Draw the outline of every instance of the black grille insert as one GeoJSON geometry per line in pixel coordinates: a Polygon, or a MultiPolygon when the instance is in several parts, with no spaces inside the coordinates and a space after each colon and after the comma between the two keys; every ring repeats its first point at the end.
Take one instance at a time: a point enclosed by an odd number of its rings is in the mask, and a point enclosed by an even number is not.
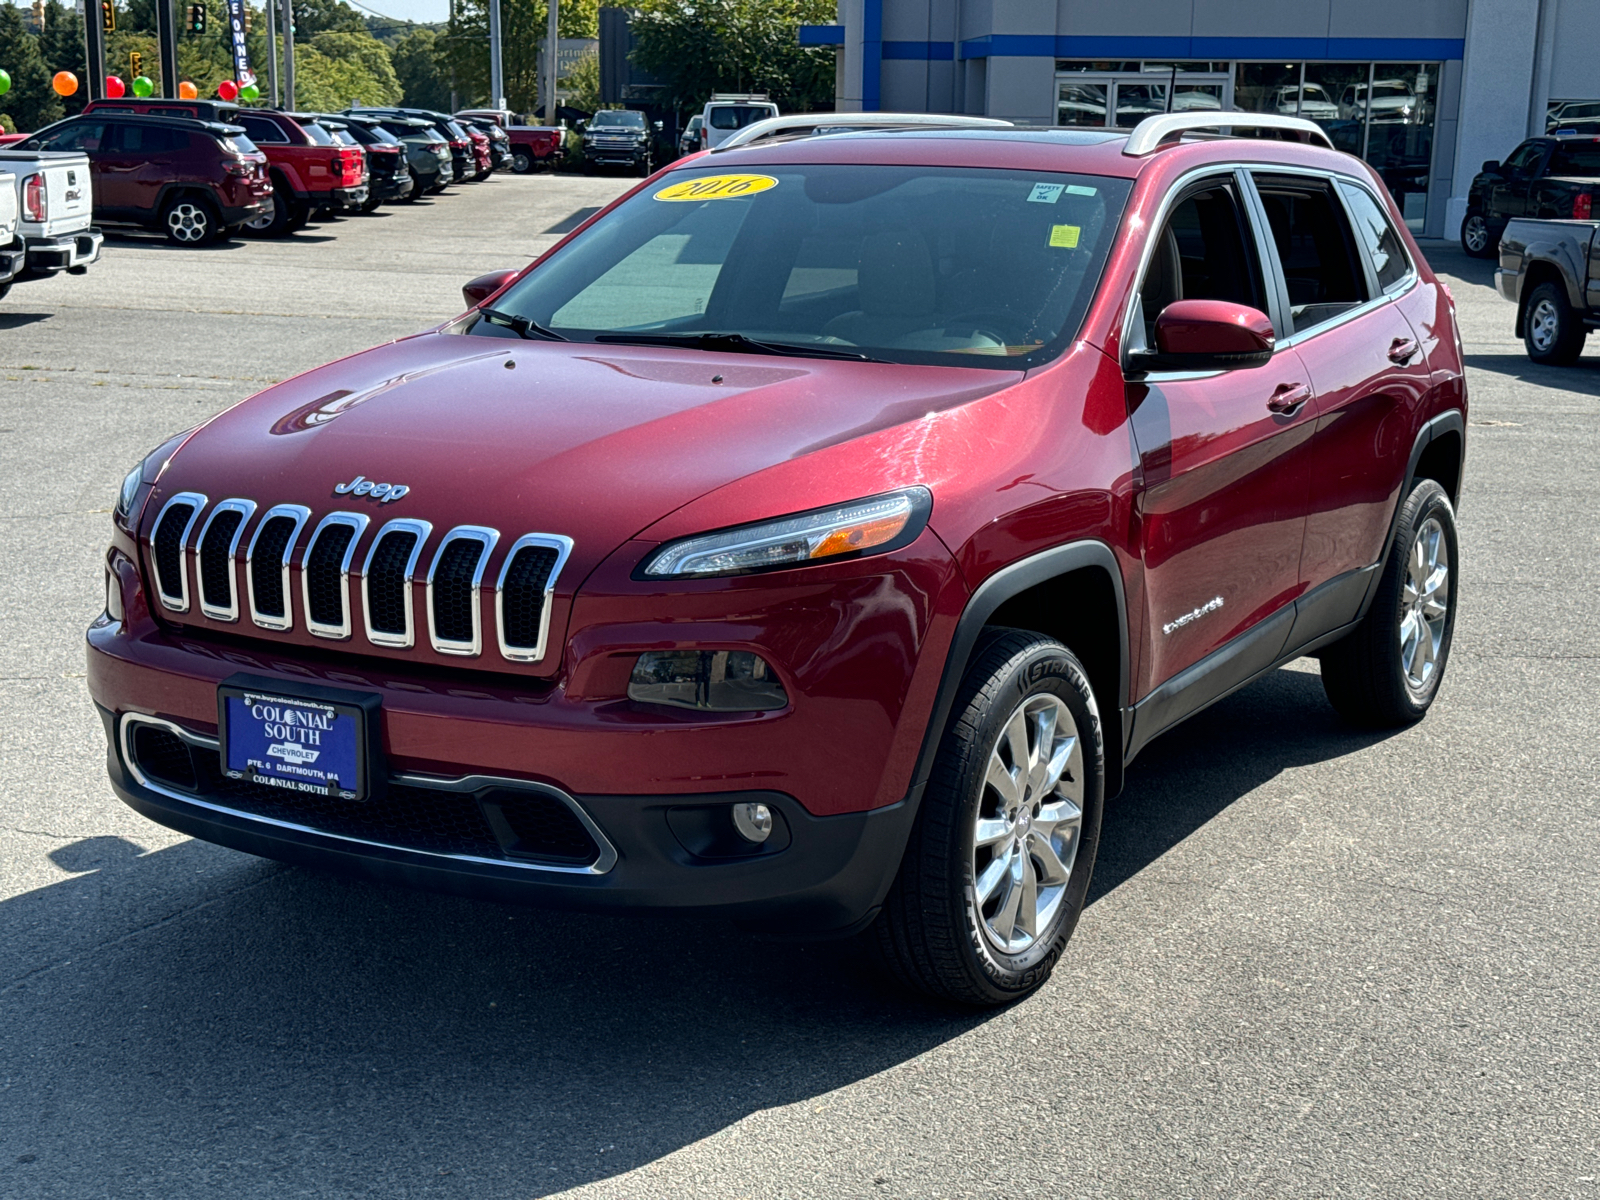
{"type": "Polygon", "coordinates": [[[183,536],[196,507],[186,502],[168,507],[154,533],[153,547],[158,586],[163,596],[179,602],[184,598],[183,577],[183,536]]]}
{"type": "Polygon", "coordinates": [[[408,631],[405,597],[410,582],[406,575],[406,567],[417,541],[417,533],[401,530],[395,530],[383,535],[374,550],[366,574],[367,617],[373,632],[404,636],[408,631]]]}
{"type": "Polygon", "coordinates": [[[318,625],[341,627],[346,624],[345,595],[342,577],[345,553],[356,531],[349,524],[337,523],[324,526],[309,549],[305,570],[305,585],[310,620],[318,625]]]}
{"type": "Polygon", "coordinates": [[[147,779],[262,818],[288,822],[330,834],[411,849],[494,858],[543,861],[561,865],[585,865],[597,861],[600,850],[577,815],[559,797],[505,786],[474,794],[391,782],[382,798],[361,802],[347,801],[318,794],[293,792],[252,781],[230,779],[222,772],[219,752],[190,744],[163,728],[137,721],[132,729],[131,746],[136,765],[147,779]]]}
{"type": "Polygon", "coordinates": [[[203,602],[206,606],[215,609],[229,609],[233,607],[233,566],[230,553],[234,536],[245,516],[238,510],[229,509],[217,513],[211,520],[201,543],[199,553],[199,570],[203,602]]]}
{"type": "Polygon", "coordinates": [[[265,617],[282,620],[286,614],[282,571],[285,553],[296,530],[296,521],[292,517],[280,515],[268,519],[257,533],[250,565],[252,587],[256,612],[265,617]]]}
{"type": "Polygon", "coordinates": [[[441,552],[432,580],[433,627],[436,638],[442,641],[469,643],[474,640],[474,576],[485,549],[482,543],[474,538],[458,537],[447,543],[441,552]]]}
{"type": "Polygon", "coordinates": [[[531,651],[538,648],[545,603],[545,591],[559,555],[553,547],[524,546],[515,553],[506,571],[501,597],[503,627],[502,634],[507,647],[531,651]]]}

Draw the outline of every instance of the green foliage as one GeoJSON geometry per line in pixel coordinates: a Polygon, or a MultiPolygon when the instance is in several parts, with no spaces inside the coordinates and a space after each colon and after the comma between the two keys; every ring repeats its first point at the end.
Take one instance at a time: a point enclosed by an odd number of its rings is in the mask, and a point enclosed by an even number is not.
{"type": "MultiPolygon", "coordinates": [[[[532,110],[538,106],[537,86],[539,58],[547,30],[548,10],[544,0],[502,0],[502,62],[508,107],[514,111],[532,110]]],[[[447,80],[451,77],[464,107],[476,107],[489,102],[488,6],[485,0],[456,0],[455,17],[443,40],[444,52],[441,66],[447,80]]],[[[560,38],[591,38],[597,36],[599,0],[562,0],[558,15],[560,38]]]]}
{"type": "Polygon", "coordinates": [[[799,47],[798,26],[834,22],[834,0],[639,0],[631,23],[635,39],[634,62],[666,84],[666,102],[682,111],[700,109],[712,92],[765,92],[785,111],[808,111],[831,100],[834,93],[835,53],[830,47],[799,47]]]}
{"type": "Polygon", "coordinates": [[[567,75],[561,77],[560,90],[566,93],[566,105],[592,114],[601,107],[599,57],[597,51],[583,54],[567,75]]]}
{"type": "Polygon", "coordinates": [[[80,83],[78,91],[71,96],[59,98],[66,116],[81,112],[88,98],[86,54],[82,18],[75,10],[65,7],[57,0],[50,0],[45,9],[45,27],[37,40],[39,53],[49,75],[65,70],[76,75],[80,83]]]}
{"type": "Polygon", "coordinates": [[[293,0],[294,29],[297,52],[302,42],[311,40],[318,34],[329,31],[350,33],[368,34],[366,22],[356,10],[339,0],[293,0]]]}
{"type": "Polygon", "coordinates": [[[21,8],[0,2],[0,65],[11,75],[12,87],[0,100],[0,110],[15,130],[33,132],[63,117],[63,107],[50,84],[51,73],[40,53],[37,39],[24,25],[21,8]]]}
{"type": "Polygon", "coordinates": [[[303,45],[297,35],[295,54],[295,103],[297,108],[312,111],[338,111],[354,104],[384,106],[399,103],[402,93],[386,48],[363,30],[359,32],[327,31],[318,34],[303,45]]]}
{"type": "Polygon", "coordinates": [[[392,48],[391,55],[395,74],[401,87],[403,102],[406,106],[442,111],[448,109],[450,96],[448,76],[441,70],[441,46],[439,36],[434,30],[418,27],[392,48]]]}

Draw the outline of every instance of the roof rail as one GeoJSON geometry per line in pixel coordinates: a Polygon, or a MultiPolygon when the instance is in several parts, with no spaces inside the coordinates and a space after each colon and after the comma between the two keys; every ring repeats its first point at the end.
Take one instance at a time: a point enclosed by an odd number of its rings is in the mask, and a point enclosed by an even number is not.
{"type": "Polygon", "coordinates": [[[1169,141],[1178,139],[1186,132],[1199,130],[1242,129],[1268,129],[1296,135],[1295,140],[1333,150],[1332,142],[1321,128],[1309,120],[1272,114],[1214,111],[1203,113],[1176,113],[1147,117],[1135,127],[1123,150],[1124,155],[1140,157],[1150,154],[1169,141]]]}
{"type": "Polygon", "coordinates": [[[755,122],[739,131],[711,151],[717,153],[761,141],[879,130],[897,130],[977,128],[1011,128],[1012,122],[1000,119],[973,116],[918,113],[873,113],[827,113],[793,114],[755,122]]]}

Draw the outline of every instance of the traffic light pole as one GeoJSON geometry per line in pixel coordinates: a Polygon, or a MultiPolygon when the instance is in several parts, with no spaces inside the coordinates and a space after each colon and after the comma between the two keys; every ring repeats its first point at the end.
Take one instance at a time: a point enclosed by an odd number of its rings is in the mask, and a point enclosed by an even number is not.
{"type": "Polygon", "coordinates": [[[490,107],[497,109],[503,108],[505,104],[504,94],[503,73],[501,0],[489,0],[490,76],[490,107]]]}
{"type": "Polygon", "coordinates": [[[155,0],[160,55],[161,95],[172,100],[178,98],[178,71],[176,47],[176,27],[174,17],[174,0],[155,0]]]}
{"type": "Polygon", "coordinates": [[[273,107],[280,107],[280,96],[278,78],[278,47],[276,25],[276,12],[274,0],[266,0],[265,15],[267,28],[269,89],[273,107]]]}
{"type": "Polygon", "coordinates": [[[105,74],[104,51],[104,33],[114,31],[114,9],[110,0],[100,0],[98,12],[85,5],[84,24],[87,76],[86,82],[87,99],[93,100],[105,98],[104,80],[105,74]]]}
{"type": "Polygon", "coordinates": [[[282,74],[283,107],[288,110],[293,110],[295,103],[294,47],[292,0],[279,0],[282,14],[283,60],[282,74]]]}
{"type": "Polygon", "coordinates": [[[548,0],[547,44],[548,62],[548,93],[545,105],[545,121],[547,126],[554,127],[559,124],[557,89],[559,54],[558,22],[559,0],[548,0]]]}

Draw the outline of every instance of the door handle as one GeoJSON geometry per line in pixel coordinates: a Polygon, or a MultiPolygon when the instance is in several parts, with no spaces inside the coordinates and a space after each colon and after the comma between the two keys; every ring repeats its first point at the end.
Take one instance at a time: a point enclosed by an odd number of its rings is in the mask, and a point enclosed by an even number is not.
{"type": "Polygon", "coordinates": [[[1313,395],[1310,385],[1302,383],[1279,385],[1267,402],[1267,406],[1272,412],[1282,415],[1294,415],[1313,395]]]}
{"type": "Polygon", "coordinates": [[[1387,353],[1390,360],[1398,365],[1404,365],[1417,354],[1420,348],[1419,344],[1414,338],[1402,338],[1398,337],[1393,340],[1387,353]]]}

